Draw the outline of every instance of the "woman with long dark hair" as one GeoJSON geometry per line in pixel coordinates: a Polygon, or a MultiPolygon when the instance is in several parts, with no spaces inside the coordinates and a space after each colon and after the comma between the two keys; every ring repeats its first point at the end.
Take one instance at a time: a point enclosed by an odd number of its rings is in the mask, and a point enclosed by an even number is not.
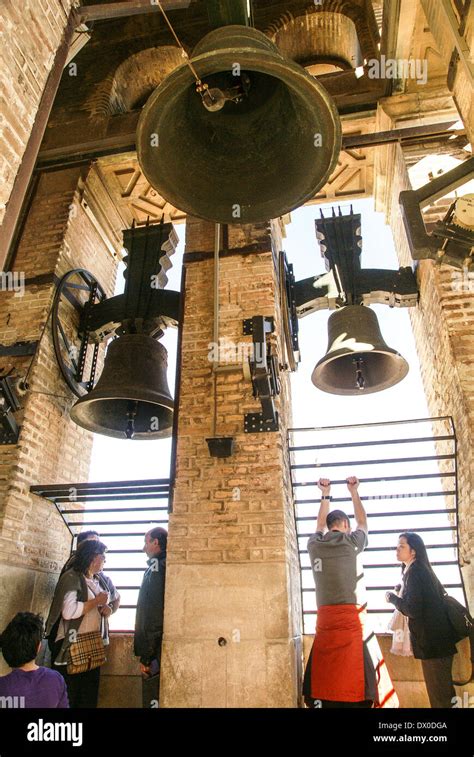
{"type": "Polygon", "coordinates": [[[100,585],[97,575],[102,569],[105,561],[106,546],[99,541],[91,540],[82,542],[68,568],[63,574],[57,584],[46,626],[46,636],[50,638],[53,668],[62,674],[67,684],[70,704],[71,708],[97,708],[100,673],[100,667],[105,661],[103,638],[103,627],[109,595],[100,585]]]}
{"type": "Polygon", "coordinates": [[[449,621],[443,598],[445,590],[431,567],[424,542],[418,534],[413,532],[405,532],[400,535],[396,552],[397,558],[402,564],[402,584],[401,597],[392,592],[387,592],[386,599],[408,618],[408,624],[414,657],[421,660],[424,678],[430,702],[431,708],[452,708],[455,695],[451,672],[453,657],[456,652],[455,633],[449,621]]]}

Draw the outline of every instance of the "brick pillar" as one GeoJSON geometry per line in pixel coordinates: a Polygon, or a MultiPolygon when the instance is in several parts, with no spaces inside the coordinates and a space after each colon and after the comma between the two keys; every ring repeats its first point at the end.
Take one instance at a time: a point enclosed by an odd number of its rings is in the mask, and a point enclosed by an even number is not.
{"type": "MultiPolygon", "coordinates": [[[[38,345],[29,379],[30,389],[21,399],[22,409],[15,416],[21,428],[18,445],[0,445],[0,627],[18,611],[47,612],[58,573],[70,550],[70,535],[54,506],[29,492],[30,484],[87,481],[92,435],[69,420],[69,410],[75,399],[62,378],[54,354],[51,335],[51,325],[48,321],[44,336],[38,345]]],[[[49,313],[57,279],[72,268],[83,267],[94,273],[110,296],[114,288],[116,261],[110,250],[120,247],[120,224],[100,182],[95,170],[73,168],[44,174],[40,178],[12,267],[14,271],[25,277],[24,293],[0,291],[0,344],[9,345],[17,342],[38,340],[49,313]],[[92,210],[100,205],[110,221],[102,223],[92,210]]],[[[33,357],[2,356],[0,360],[0,369],[4,372],[13,369],[13,376],[23,377],[33,357]]]]}
{"type": "MultiPolygon", "coordinates": [[[[474,98],[473,87],[464,64],[459,58],[453,38],[450,32],[446,17],[439,0],[421,0],[421,4],[429,26],[437,45],[443,61],[448,68],[447,81],[451,91],[458,110],[472,144],[474,140],[474,98]]],[[[471,4],[464,23],[464,33],[461,35],[470,52],[467,56],[472,64],[474,49],[474,6],[471,4]]],[[[457,21],[459,20],[454,8],[455,3],[451,3],[453,13],[457,21]]]]}
{"type": "MultiPolygon", "coordinates": [[[[474,432],[474,345],[473,334],[474,312],[472,282],[463,277],[462,272],[446,265],[440,266],[431,260],[423,260],[416,263],[420,294],[419,306],[409,310],[414,334],[424,387],[431,416],[452,416],[455,424],[458,446],[458,461],[460,561],[470,604],[474,605],[474,458],[473,452],[474,432]]],[[[376,210],[385,210],[387,219],[391,226],[400,265],[413,264],[398,202],[399,192],[411,188],[402,148],[398,144],[377,148],[376,165],[376,210]]],[[[410,118],[409,99],[388,98],[380,104],[377,118],[379,130],[398,127],[397,118],[410,118]]],[[[418,113],[423,111],[423,101],[416,105],[418,113]]],[[[430,213],[430,222],[436,219],[430,213]]]]}
{"type": "MultiPolygon", "coordinates": [[[[173,511],[170,517],[162,678],[160,704],[165,707],[298,707],[301,654],[301,616],[299,566],[285,431],[290,421],[289,374],[281,373],[282,391],[275,403],[280,414],[280,431],[244,434],[244,412],[258,412],[261,404],[253,399],[251,383],[242,376],[242,362],[233,365],[235,369],[214,374],[208,348],[213,339],[213,224],[188,218],[186,244],[186,296],[182,341],[177,464],[173,511]],[[234,456],[225,459],[211,458],[205,438],[214,436],[213,416],[216,411],[217,435],[235,437],[234,456]]],[[[252,343],[251,337],[242,337],[242,320],[258,314],[275,317],[274,346],[282,361],[280,300],[272,250],[272,236],[265,224],[252,227],[228,227],[228,244],[220,259],[220,339],[233,344],[252,343]]],[[[277,227],[274,223],[274,244],[278,250],[277,227]]]]}

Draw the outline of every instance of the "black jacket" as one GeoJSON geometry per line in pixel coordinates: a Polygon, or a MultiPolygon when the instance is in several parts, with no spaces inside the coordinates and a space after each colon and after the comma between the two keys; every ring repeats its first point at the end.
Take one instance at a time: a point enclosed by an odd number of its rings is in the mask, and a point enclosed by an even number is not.
{"type": "Polygon", "coordinates": [[[416,561],[407,568],[404,580],[405,586],[402,597],[391,596],[393,603],[403,614],[407,616],[414,657],[418,659],[428,659],[446,657],[456,653],[454,633],[448,618],[443,599],[444,590],[438,579],[422,564],[416,561]]]}
{"type": "Polygon", "coordinates": [[[160,660],[163,629],[164,602],[166,564],[166,554],[157,558],[152,558],[147,561],[149,566],[144,574],[138,598],[135,625],[134,654],[139,657],[142,664],[147,665],[154,659],[160,660]]]}

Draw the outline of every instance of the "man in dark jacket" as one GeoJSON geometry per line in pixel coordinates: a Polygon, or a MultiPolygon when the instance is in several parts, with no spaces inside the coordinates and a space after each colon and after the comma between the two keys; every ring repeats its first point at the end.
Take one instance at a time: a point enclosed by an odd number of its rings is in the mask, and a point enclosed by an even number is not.
{"type": "Polygon", "coordinates": [[[146,533],[143,550],[147,556],[148,567],[144,574],[138,598],[135,624],[134,653],[140,658],[142,678],[142,702],[144,708],[158,707],[162,636],[163,628],[167,533],[165,529],[157,527],[146,533]]]}

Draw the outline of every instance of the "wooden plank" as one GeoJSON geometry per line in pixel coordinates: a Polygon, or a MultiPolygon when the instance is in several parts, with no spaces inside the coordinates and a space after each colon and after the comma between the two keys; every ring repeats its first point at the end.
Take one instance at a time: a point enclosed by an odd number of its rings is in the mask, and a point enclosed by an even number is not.
{"type": "MultiPolygon", "coordinates": [[[[108,20],[130,16],[156,12],[160,12],[159,6],[151,0],[129,0],[127,1],[108,3],[103,3],[87,6],[81,6],[77,11],[82,22],[89,22],[103,20],[108,20]]],[[[190,6],[192,0],[161,0],[162,7],[166,11],[185,9],[190,6]]]]}

